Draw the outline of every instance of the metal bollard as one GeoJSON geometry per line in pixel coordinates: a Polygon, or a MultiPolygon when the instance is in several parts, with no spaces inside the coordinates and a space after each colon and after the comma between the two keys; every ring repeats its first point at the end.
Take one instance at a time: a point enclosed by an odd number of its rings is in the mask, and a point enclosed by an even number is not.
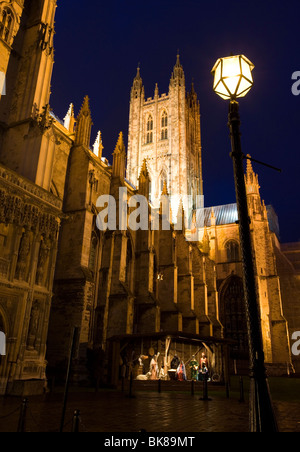
{"type": "Polygon", "coordinates": [[[208,377],[206,376],[204,377],[203,386],[203,397],[199,399],[201,400],[204,401],[211,401],[212,399],[208,397],[208,377]]]}
{"type": "Polygon", "coordinates": [[[79,421],[80,411],[78,410],[77,409],[74,413],[74,415],[72,425],[72,433],[79,433],[79,427],[80,419],[79,421]]]}
{"type": "Polygon", "coordinates": [[[19,433],[23,433],[25,432],[26,420],[27,409],[28,399],[24,398],[26,399],[23,399],[20,411],[20,415],[18,424],[18,428],[17,432],[19,433]]]}

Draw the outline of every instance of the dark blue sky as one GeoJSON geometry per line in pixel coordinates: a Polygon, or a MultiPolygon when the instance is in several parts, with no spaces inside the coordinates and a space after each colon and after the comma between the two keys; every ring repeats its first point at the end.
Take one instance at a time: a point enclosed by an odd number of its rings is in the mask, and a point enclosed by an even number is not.
{"type": "Polygon", "coordinates": [[[92,135],[93,142],[98,130],[102,130],[105,156],[110,160],[120,131],[127,137],[128,127],[130,89],[139,61],[147,98],[152,96],[157,82],[161,94],[167,91],[178,48],[189,89],[193,78],[200,102],[201,110],[205,202],[206,206],[235,202],[232,163],[229,156],[230,145],[227,121],[228,104],[212,92],[212,77],[210,72],[216,60],[220,57],[243,53],[255,64],[254,77],[255,85],[245,99],[240,101],[243,151],[255,158],[282,168],[281,174],[257,165],[253,167],[259,174],[262,196],[267,204],[272,204],[279,215],[282,242],[300,240],[300,211],[299,207],[300,181],[300,97],[293,96],[291,90],[293,72],[300,71],[299,24],[300,0],[282,1],[224,1],[205,2],[198,0],[159,0],[145,1],[110,0],[105,2],[100,0],[84,3],[80,0],[59,1],[56,15],[55,60],[52,88],[51,106],[57,115],[63,119],[70,102],[74,102],[77,115],[86,94],[90,97],[94,125],[92,135]]]}

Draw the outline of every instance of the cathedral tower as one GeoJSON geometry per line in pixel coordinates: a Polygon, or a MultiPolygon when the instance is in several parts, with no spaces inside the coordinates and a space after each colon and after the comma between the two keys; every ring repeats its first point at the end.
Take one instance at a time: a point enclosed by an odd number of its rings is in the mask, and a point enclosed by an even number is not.
{"type": "MultiPolygon", "coordinates": [[[[0,159],[1,163],[29,179],[49,191],[51,175],[45,170],[50,167],[52,163],[56,141],[51,128],[53,120],[50,114],[49,100],[50,96],[50,87],[54,58],[53,42],[54,30],[54,20],[56,8],[56,0],[25,0],[23,12],[17,34],[13,40],[16,27],[11,33],[10,43],[12,50],[7,68],[7,78],[6,95],[1,97],[0,108],[0,159]]],[[[14,3],[19,7],[24,3],[19,0],[14,3]]],[[[9,9],[13,12],[13,6],[9,9]]],[[[18,15],[14,20],[18,21],[18,15]]]]}
{"type": "Polygon", "coordinates": [[[153,98],[145,99],[145,92],[139,67],[131,89],[128,149],[127,179],[137,186],[139,176],[145,159],[151,180],[150,190],[152,203],[155,207],[159,207],[159,200],[166,182],[172,201],[173,222],[176,222],[178,207],[181,198],[185,210],[190,218],[193,210],[202,207],[203,184],[202,179],[201,135],[200,124],[200,108],[194,86],[189,94],[186,89],[185,76],[179,54],[171,76],[168,94],[159,95],[159,90],[156,84],[153,98]]]}

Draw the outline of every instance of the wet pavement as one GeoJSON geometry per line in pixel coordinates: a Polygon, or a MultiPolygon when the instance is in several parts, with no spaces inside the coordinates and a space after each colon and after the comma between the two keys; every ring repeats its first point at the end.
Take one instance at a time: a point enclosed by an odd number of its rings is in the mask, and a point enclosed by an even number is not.
{"type": "MultiPolygon", "coordinates": [[[[248,403],[239,403],[239,393],[232,393],[228,400],[224,387],[209,387],[209,396],[213,400],[209,401],[199,400],[202,395],[201,387],[196,384],[195,395],[191,394],[189,385],[171,387],[162,385],[162,392],[158,393],[156,385],[148,386],[135,384],[134,397],[130,398],[127,388],[124,393],[120,391],[102,390],[97,393],[90,390],[70,391],[66,413],[64,431],[71,432],[74,410],[80,410],[79,432],[138,432],[143,429],[150,433],[173,432],[248,432],[248,403]]],[[[63,391],[62,392],[36,397],[29,397],[25,427],[25,432],[59,432],[62,411],[63,391]]],[[[274,401],[280,432],[300,432],[300,402],[284,401],[274,401]]],[[[0,432],[17,432],[20,415],[21,398],[0,398],[0,432]]]]}

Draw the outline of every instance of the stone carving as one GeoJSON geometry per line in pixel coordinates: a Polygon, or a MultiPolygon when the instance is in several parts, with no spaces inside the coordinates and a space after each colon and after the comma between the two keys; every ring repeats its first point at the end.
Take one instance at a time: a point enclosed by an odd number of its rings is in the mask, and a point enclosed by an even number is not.
{"type": "Polygon", "coordinates": [[[36,342],[38,334],[39,321],[40,313],[40,304],[38,300],[35,300],[32,307],[28,332],[27,347],[28,350],[34,350],[36,346],[36,342]]]}
{"type": "Polygon", "coordinates": [[[43,112],[39,114],[38,112],[35,118],[41,130],[44,131],[50,129],[54,122],[54,118],[50,115],[51,111],[50,106],[48,103],[47,105],[43,107],[43,112]]]}
{"type": "Polygon", "coordinates": [[[46,51],[47,56],[49,56],[53,53],[53,49],[52,40],[54,30],[53,29],[49,24],[43,23],[42,22],[39,34],[39,44],[42,50],[42,51],[46,51]]]}
{"type": "Polygon", "coordinates": [[[51,247],[50,241],[44,238],[41,242],[38,261],[36,279],[36,284],[39,285],[43,285],[45,280],[45,278],[47,271],[48,258],[49,258],[51,247]]]}
{"type": "Polygon", "coordinates": [[[205,227],[204,229],[204,234],[203,241],[199,243],[199,247],[203,254],[208,255],[209,255],[210,251],[210,240],[207,229],[205,227]]]}
{"type": "Polygon", "coordinates": [[[16,224],[25,228],[30,229],[34,232],[39,232],[48,236],[53,239],[56,239],[59,226],[57,219],[52,215],[47,213],[43,213],[39,208],[31,204],[24,202],[20,197],[7,193],[3,190],[0,189],[0,222],[7,224],[16,224]]]}
{"type": "MultiPolygon", "coordinates": [[[[23,198],[24,192],[25,190],[28,195],[34,195],[40,200],[44,201],[54,207],[61,209],[62,207],[62,201],[50,193],[45,191],[35,184],[23,178],[18,176],[13,172],[6,168],[0,165],[0,180],[7,183],[11,184],[11,190],[17,191],[15,189],[20,189],[22,193],[21,198],[23,198]]],[[[2,190],[1,186],[0,199],[7,195],[6,191],[2,190]]],[[[2,207],[4,201],[0,205],[2,207]]]]}
{"type": "Polygon", "coordinates": [[[21,280],[25,280],[26,278],[26,272],[28,263],[28,259],[30,252],[32,241],[32,237],[29,231],[25,230],[21,239],[18,256],[18,258],[16,270],[16,278],[17,278],[21,280]]]}

